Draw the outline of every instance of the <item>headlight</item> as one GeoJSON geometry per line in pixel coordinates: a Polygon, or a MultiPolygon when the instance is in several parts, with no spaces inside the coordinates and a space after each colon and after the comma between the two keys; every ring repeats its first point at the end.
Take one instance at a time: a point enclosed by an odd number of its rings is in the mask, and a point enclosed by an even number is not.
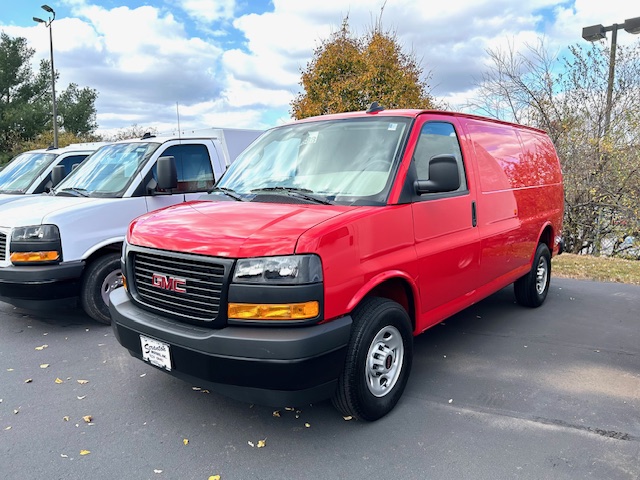
{"type": "Polygon", "coordinates": [[[37,225],[35,226],[30,226],[14,228],[11,235],[10,250],[10,259],[12,263],[16,265],[23,264],[50,264],[59,262],[62,258],[62,253],[59,229],[56,225],[37,225]]]}
{"type": "Polygon", "coordinates": [[[245,259],[241,259],[237,261],[233,276],[233,282],[238,283],[285,285],[317,283],[323,281],[321,260],[317,255],[299,255],[268,257],[245,259]]]}
{"type": "Polygon", "coordinates": [[[11,237],[11,242],[34,241],[42,241],[59,240],[60,236],[58,228],[56,225],[37,225],[35,226],[18,227],[13,229],[11,237]]]}

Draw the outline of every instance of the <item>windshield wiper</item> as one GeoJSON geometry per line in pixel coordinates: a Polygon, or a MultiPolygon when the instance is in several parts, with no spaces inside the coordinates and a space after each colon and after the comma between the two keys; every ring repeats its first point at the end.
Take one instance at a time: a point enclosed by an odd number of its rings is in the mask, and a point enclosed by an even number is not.
{"type": "Polygon", "coordinates": [[[228,188],[222,187],[212,187],[208,192],[208,193],[219,192],[223,193],[228,196],[238,201],[244,201],[244,199],[238,194],[233,190],[228,188]]]}
{"type": "Polygon", "coordinates": [[[322,204],[328,205],[332,205],[333,203],[325,198],[315,195],[313,191],[309,189],[304,188],[292,187],[276,186],[274,187],[267,187],[255,189],[251,190],[252,193],[265,192],[282,192],[286,194],[290,194],[297,197],[317,203],[322,204]]]}
{"type": "Polygon", "coordinates": [[[55,193],[58,194],[71,194],[71,196],[78,196],[89,197],[89,194],[86,189],[79,188],[73,187],[68,187],[70,188],[65,188],[55,193]]]}

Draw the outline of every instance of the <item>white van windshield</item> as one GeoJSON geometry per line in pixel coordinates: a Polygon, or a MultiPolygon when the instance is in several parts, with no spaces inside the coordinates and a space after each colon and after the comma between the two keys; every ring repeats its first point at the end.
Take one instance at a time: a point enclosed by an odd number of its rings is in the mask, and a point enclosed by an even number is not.
{"type": "Polygon", "coordinates": [[[145,143],[137,142],[133,143],[117,143],[102,147],[89,157],[55,188],[55,195],[76,196],[121,197],[141,169],[160,144],[152,142],[145,143]]]}
{"type": "Polygon", "coordinates": [[[345,204],[384,204],[411,119],[403,117],[381,117],[334,120],[325,120],[287,125],[268,131],[239,156],[216,186],[219,191],[237,194],[250,201],[261,201],[263,194],[270,195],[305,194],[310,201],[316,198],[332,203],[345,204]]]}
{"type": "Polygon", "coordinates": [[[25,152],[17,156],[0,171],[0,193],[18,194],[25,193],[34,181],[54,160],[59,155],[55,153],[33,153],[25,152]]]}

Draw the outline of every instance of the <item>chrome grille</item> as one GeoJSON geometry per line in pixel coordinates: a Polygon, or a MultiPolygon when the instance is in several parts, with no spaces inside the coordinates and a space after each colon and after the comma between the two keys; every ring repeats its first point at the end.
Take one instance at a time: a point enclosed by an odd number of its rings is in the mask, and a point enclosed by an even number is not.
{"type": "Polygon", "coordinates": [[[225,265],[209,261],[204,261],[191,257],[166,255],[144,252],[132,252],[133,268],[132,290],[136,292],[139,300],[152,307],[184,317],[201,320],[210,321],[215,320],[219,311],[225,275],[225,265]],[[176,279],[182,279],[187,280],[185,284],[180,283],[179,288],[173,290],[171,283],[176,279]],[[154,273],[156,277],[156,285],[154,285],[154,273]]]}
{"type": "Polygon", "coordinates": [[[6,234],[2,233],[0,233],[0,260],[4,261],[6,258],[6,247],[7,241],[6,234]]]}

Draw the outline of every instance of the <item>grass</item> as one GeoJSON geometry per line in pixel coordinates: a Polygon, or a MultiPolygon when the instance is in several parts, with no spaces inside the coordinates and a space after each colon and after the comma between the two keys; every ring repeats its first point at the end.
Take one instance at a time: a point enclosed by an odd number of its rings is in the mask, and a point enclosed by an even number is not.
{"type": "Polygon", "coordinates": [[[552,275],[556,277],[566,278],[583,279],[606,282],[613,282],[640,285],[640,261],[626,260],[617,258],[599,257],[564,253],[553,258],[552,263],[552,275]]]}

